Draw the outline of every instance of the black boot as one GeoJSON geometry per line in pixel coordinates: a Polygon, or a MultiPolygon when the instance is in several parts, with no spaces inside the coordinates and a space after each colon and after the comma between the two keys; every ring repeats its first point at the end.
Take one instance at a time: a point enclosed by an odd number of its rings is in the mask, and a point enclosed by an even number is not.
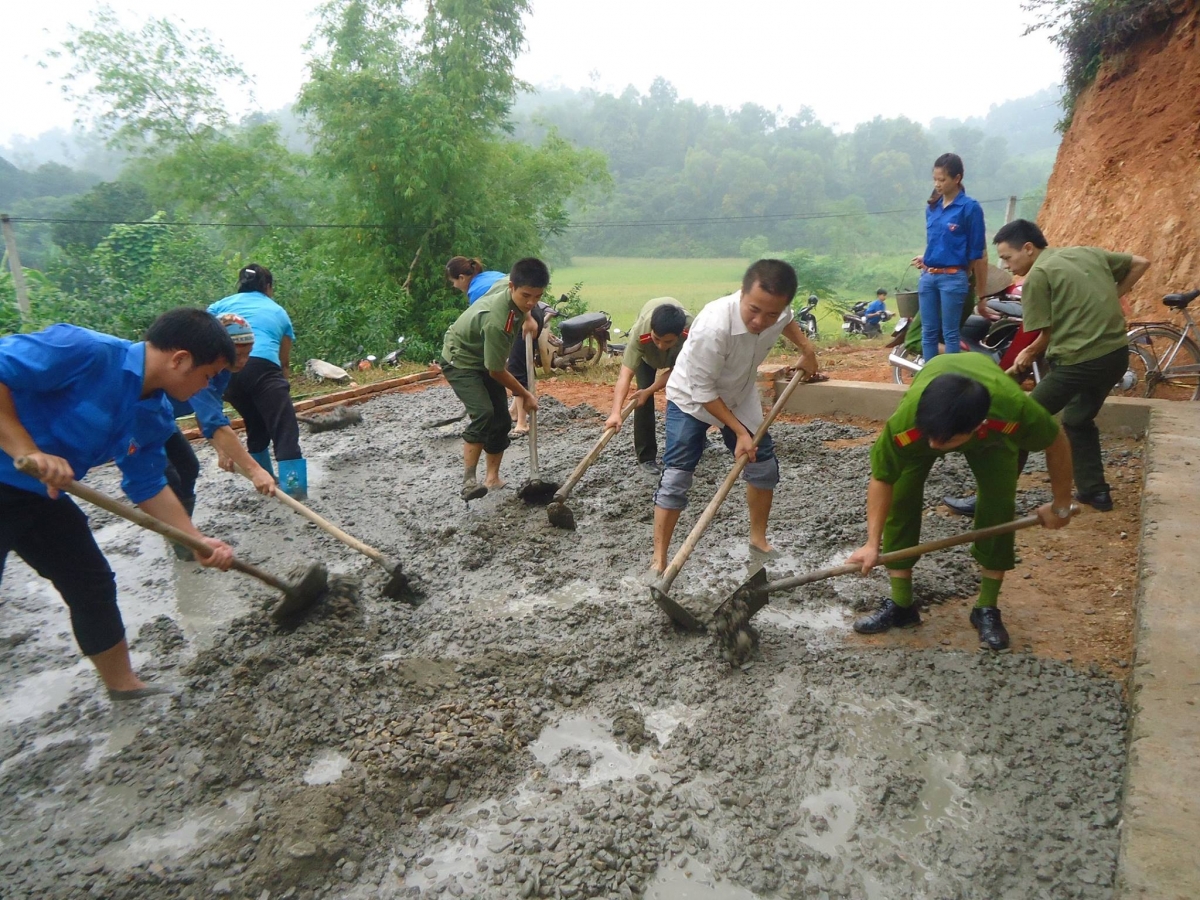
{"type": "Polygon", "coordinates": [[[861,634],[872,634],[884,632],[896,627],[908,627],[920,624],[920,617],[915,604],[907,607],[898,606],[891,599],[887,599],[876,612],[860,618],[853,623],[854,630],[861,634]]]}
{"type": "Polygon", "coordinates": [[[993,650],[1003,650],[1009,646],[1009,635],[1002,622],[1000,610],[995,607],[975,607],[970,614],[970,623],[976,627],[980,642],[993,650]]]}
{"type": "Polygon", "coordinates": [[[976,510],[976,497],[973,495],[961,498],[943,497],[942,502],[949,508],[951,512],[968,517],[974,517],[976,510]]]}
{"type": "Polygon", "coordinates": [[[1107,512],[1113,510],[1113,502],[1111,494],[1108,488],[1090,493],[1077,492],[1075,496],[1078,501],[1089,505],[1098,511],[1103,512],[1107,512]]]}

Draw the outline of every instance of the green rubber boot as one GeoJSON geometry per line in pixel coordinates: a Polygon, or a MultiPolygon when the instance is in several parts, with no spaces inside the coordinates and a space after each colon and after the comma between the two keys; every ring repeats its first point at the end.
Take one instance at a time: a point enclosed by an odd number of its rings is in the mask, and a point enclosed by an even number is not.
{"type": "Polygon", "coordinates": [[[249,455],[278,482],[272,460],[271,453],[269,449],[250,453],[249,455]]]}

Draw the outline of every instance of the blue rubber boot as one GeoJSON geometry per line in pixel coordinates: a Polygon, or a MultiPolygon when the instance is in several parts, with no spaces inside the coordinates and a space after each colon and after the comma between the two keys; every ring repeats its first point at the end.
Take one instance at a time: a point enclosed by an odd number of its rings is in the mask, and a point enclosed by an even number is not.
{"type": "Polygon", "coordinates": [[[297,500],[307,500],[307,463],[304,458],[291,460],[279,460],[279,482],[285,493],[297,500]]]}
{"type": "Polygon", "coordinates": [[[270,474],[272,478],[278,481],[273,466],[272,458],[270,450],[266,449],[258,452],[251,452],[249,455],[264,469],[270,474]]]}

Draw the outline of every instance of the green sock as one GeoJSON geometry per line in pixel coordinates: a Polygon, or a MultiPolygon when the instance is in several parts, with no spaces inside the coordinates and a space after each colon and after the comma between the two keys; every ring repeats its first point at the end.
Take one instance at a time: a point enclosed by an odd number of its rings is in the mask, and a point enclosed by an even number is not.
{"type": "Polygon", "coordinates": [[[981,585],[980,594],[975,606],[978,608],[995,607],[997,604],[998,597],[1002,584],[1002,579],[991,578],[986,576],[981,578],[981,585]]]}
{"type": "Polygon", "coordinates": [[[904,578],[890,577],[891,595],[892,601],[898,606],[907,608],[912,605],[913,599],[913,595],[912,582],[911,578],[904,578]]]}

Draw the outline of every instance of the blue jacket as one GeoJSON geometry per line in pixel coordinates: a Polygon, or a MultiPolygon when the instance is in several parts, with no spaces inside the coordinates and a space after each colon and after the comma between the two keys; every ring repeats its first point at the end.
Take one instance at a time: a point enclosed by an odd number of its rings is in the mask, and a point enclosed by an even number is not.
{"type": "Polygon", "coordinates": [[[225,414],[223,396],[234,373],[227,369],[221,371],[209,381],[209,386],[184,402],[170,399],[175,419],[194,414],[204,437],[209,440],[219,428],[230,425],[230,421],[225,414]]]}
{"type": "Polygon", "coordinates": [[[949,205],[944,207],[940,199],[932,206],[927,208],[927,244],[923,259],[926,267],[945,268],[957,267],[965,269],[972,261],[984,258],[986,254],[986,240],[983,211],[979,203],[960,191],[949,205]]]}

